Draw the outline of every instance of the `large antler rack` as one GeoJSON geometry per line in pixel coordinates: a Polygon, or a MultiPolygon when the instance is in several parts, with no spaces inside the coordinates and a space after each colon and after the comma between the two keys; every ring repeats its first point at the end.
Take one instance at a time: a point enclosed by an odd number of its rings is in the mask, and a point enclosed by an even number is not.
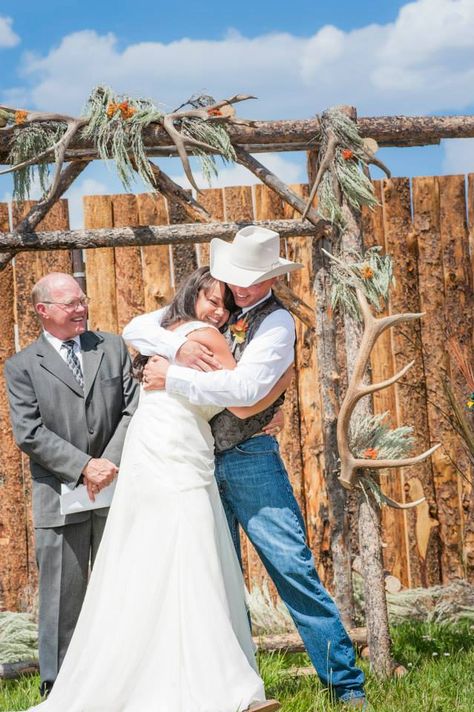
{"type": "MultiPolygon", "coordinates": [[[[364,329],[358,354],[351,378],[339,412],[337,427],[337,437],[341,468],[339,479],[340,483],[347,489],[352,489],[357,475],[357,470],[367,468],[374,469],[397,468],[415,465],[427,459],[441,444],[436,444],[428,450],[414,457],[395,459],[370,459],[355,457],[352,453],[349,446],[349,431],[351,417],[358,402],[361,398],[391,385],[403,377],[413,365],[415,361],[410,362],[397,373],[390,378],[378,383],[368,384],[364,383],[364,375],[368,366],[371,352],[377,339],[385,330],[401,323],[421,318],[423,313],[403,313],[377,318],[373,316],[366,297],[360,289],[356,289],[357,300],[359,304],[364,324],[364,329]]],[[[403,504],[384,496],[384,500],[391,506],[400,509],[406,509],[414,507],[423,502],[425,498],[412,502],[403,504]]]]}

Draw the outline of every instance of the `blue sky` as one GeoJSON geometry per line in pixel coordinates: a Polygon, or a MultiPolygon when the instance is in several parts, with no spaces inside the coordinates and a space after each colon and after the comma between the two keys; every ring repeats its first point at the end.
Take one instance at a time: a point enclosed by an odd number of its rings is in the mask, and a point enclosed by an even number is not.
{"type": "MultiPolygon", "coordinates": [[[[409,3],[384,0],[377,2],[340,0],[334,3],[304,0],[290,2],[241,0],[237,3],[198,2],[90,1],[45,0],[41,3],[3,0],[0,6],[0,53],[2,64],[0,103],[22,107],[78,114],[93,85],[106,82],[119,92],[151,97],[169,110],[200,89],[219,98],[237,93],[255,93],[260,99],[239,108],[240,115],[252,118],[306,118],[336,103],[354,103],[360,115],[473,113],[474,109],[474,0],[415,0],[409,3]]],[[[380,150],[380,157],[390,165],[394,175],[422,175],[470,172],[474,163],[474,140],[448,141],[437,147],[380,150]]],[[[80,224],[80,202],[82,194],[122,191],[113,173],[96,161],[70,191],[75,224],[80,224]]],[[[304,179],[304,160],[299,154],[265,156],[268,165],[290,183],[304,179]]],[[[224,185],[255,181],[239,167],[224,168],[218,181],[224,185]]],[[[185,184],[179,163],[169,160],[159,165],[185,184]]],[[[11,190],[11,177],[0,177],[0,199],[5,199],[11,190]]]]}

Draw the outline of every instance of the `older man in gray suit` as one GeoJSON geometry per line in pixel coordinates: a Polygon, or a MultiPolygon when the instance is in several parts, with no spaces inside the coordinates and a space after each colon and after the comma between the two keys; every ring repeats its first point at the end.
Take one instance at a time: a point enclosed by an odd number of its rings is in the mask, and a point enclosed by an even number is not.
{"type": "Polygon", "coordinates": [[[108,509],[93,509],[65,515],[61,514],[60,497],[62,483],[74,487],[83,482],[91,501],[117,474],[126,431],[137,402],[136,385],[130,374],[130,359],[123,340],[115,335],[87,330],[88,299],[75,279],[68,274],[51,273],[40,280],[32,290],[33,305],[43,327],[43,333],[35,342],[8,360],[5,368],[13,429],[18,446],[29,456],[33,483],[33,511],[36,553],[39,570],[39,651],[42,694],[47,696],[54,682],[70,641],[81,608],[87,585],[89,566],[93,563],[104,528],[108,509]]]}

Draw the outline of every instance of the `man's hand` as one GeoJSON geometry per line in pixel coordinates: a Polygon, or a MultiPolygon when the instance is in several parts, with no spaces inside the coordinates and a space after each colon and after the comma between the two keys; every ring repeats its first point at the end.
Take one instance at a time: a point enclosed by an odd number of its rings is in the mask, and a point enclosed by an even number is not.
{"type": "Polygon", "coordinates": [[[145,390],[161,390],[165,389],[166,377],[169,366],[168,360],[160,356],[153,356],[148,361],[143,372],[143,386],[145,390]]]}
{"type": "Polygon", "coordinates": [[[282,430],[284,426],[284,417],[283,412],[280,407],[275,413],[271,421],[267,425],[262,428],[262,432],[268,435],[275,435],[279,434],[282,430]]]}
{"type": "Polygon", "coordinates": [[[187,340],[179,349],[176,356],[176,362],[181,365],[203,371],[212,371],[222,369],[221,363],[216,359],[211,351],[205,346],[193,340],[187,340]]]}
{"type": "Polygon", "coordinates": [[[108,459],[104,458],[92,458],[83,469],[82,473],[89,497],[93,501],[95,501],[95,496],[105,487],[111,483],[118,473],[118,467],[108,459]]]}

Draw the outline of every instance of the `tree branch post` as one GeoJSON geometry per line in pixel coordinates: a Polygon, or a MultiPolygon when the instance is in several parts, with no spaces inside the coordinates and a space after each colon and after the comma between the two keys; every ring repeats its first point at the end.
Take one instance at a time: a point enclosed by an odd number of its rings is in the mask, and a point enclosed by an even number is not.
{"type": "MultiPolygon", "coordinates": [[[[381,525],[380,510],[372,494],[359,489],[358,494],[358,530],[362,572],[364,580],[366,625],[371,666],[376,675],[383,677],[391,676],[395,665],[391,655],[391,642],[384,579],[383,560],[380,531],[381,525]]],[[[342,231],[340,245],[341,257],[356,252],[363,253],[364,246],[360,215],[342,195],[342,209],[345,226],[342,231]]],[[[344,315],[344,328],[347,370],[350,377],[356,361],[362,334],[361,325],[353,319],[344,315]]],[[[358,404],[359,413],[373,414],[372,399],[366,398],[358,404]]],[[[351,107],[343,107],[349,116],[355,120],[355,110],[351,107]]]]}

